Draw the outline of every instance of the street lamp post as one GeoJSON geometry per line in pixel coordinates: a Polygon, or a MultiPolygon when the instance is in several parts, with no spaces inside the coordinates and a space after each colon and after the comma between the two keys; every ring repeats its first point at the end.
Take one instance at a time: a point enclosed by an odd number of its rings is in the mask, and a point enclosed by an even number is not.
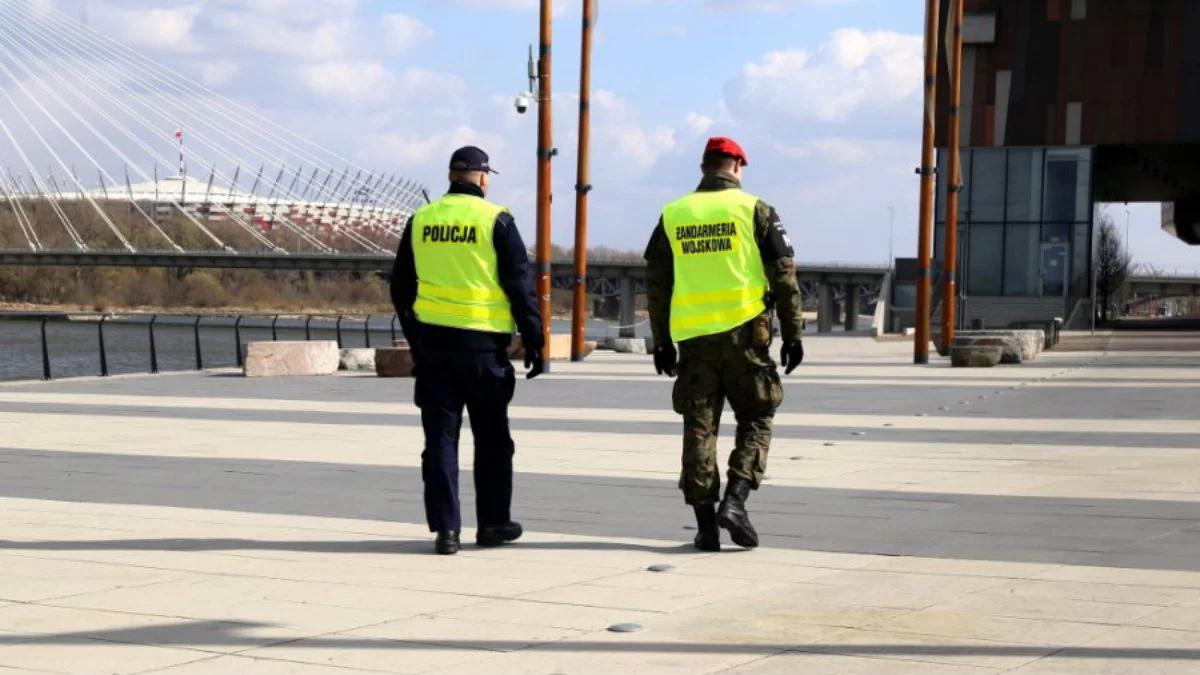
{"type": "Polygon", "coordinates": [[[1127,203],[1125,206],[1126,215],[1125,242],[1125,254],[1132,260],[1130,245],[1130,232],[1131,212],[1127,203]]]}
{"type": "Polygon", "coordinates": [[[551,202],[551,161],[555,151],[552,138],[552,86],[551,82],[552,66],[552,0],[540,0],[540,31],[538,63],[538,99],[539,107],[537,160],[537,192],[536,289],[543,326],[543,332],[546,348],[543,352],[544,368],[549,371],[551,352],[551,256],[551,202]]]}
{"type": "Polygon", "coordinates": [[[949,100],[947,164],[948,174],[945,178],[947,185],[945,240],[943,279],[942,327],[940,341],[943,352],[948,354],[957,327],[958,293],[957,285],[958,267],[958,217],[960,194],[962,187],[960,168],[960,147],[961,137],[960,108],[961,102],[964,5],[963,0],[950,0],[951,22],[947,47],[950,74],[949,83],[949,100]]]}
{"type": "Polygon", "coordinates": [[[894,204],[888,204],[889,216],[889,244],[887,265],[889,269],[892,269],[894,265],[894,234],[895,208],[894,204]]]}
{"type": "Polygon", "coordinates": [[[578,153],[576,196],[575,250],[574,254],[575,272],[572,324],[571,361],[581,361],[584,357],[586,332],[587,297],[588,195],[592,188],[589,182],[590,174],[590,105],[592,40],[598,0],[583,0],[583,24],[582,31],[578,153]]]}
{"type": "Polygon", "coordinates": [[[926,0],[924,113],[921,164],[918,170],[920,177],[919,225],[918,248],[918,272],[915,312],[914,364],[927,364],[929,360],[929,345],[931,333],[933,208],[935,188],[934,139],[936,115],[937,38],[939,32],[940,14],[939,0],[926,0]]]}

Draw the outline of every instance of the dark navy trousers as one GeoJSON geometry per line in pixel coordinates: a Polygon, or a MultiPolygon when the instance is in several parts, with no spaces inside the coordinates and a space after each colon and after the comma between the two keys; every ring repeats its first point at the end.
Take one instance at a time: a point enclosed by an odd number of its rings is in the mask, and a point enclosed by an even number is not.
{"type": "Polygon", "coordinates": [[[515,376],[513,366],[504,352],[438,352],[426,349],[419,354],[414,400],[421,410],[425,441],[422,462],[426,515],[430,531],[461,530],[458,449],[464,406],[468,413],[475,446],[474,462],[477,526],[502,526],[510,521],[514,445],[509,428],[508,409],[515,389],[515,376]]]}

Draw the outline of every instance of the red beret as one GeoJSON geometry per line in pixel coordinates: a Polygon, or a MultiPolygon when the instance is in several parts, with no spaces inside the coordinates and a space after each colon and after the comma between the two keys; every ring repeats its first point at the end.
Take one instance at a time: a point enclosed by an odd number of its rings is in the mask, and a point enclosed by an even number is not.
{"type": "Polygon", "coordinates": [[[742,166],[748,165],[747,155],[737,142],[727,137],[714,137],[709,139],[705,151],[705,155],[716,153],[727,155],[736,159],[740,160],[742,166]]]}

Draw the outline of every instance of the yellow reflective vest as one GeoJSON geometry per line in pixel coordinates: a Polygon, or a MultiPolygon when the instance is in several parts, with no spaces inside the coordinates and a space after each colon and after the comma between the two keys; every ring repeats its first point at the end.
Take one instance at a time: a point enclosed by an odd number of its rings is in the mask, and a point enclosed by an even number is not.
{"type": "Polygon", "coordinates": [[[411,237],[418,283],[418,290],[414,310],[419,321],[426,324],[460,329],[510,334],[516,330],[509,299],[498,282],[498,258],[493,244],[496,217],[507,210],[474,195],[450,194],[421,208],[413,217],[411,237]]]}
{"type": "Polygon", "coordinates": [[[768,284],[754,230],[755,209],[759,199],[739,189],[706,192],[696,192],[666,206],[662,216],[663,226],[673,252],[674,280],[670,319],[671,336],[674,342],[728,331],[763,313],[768,284]]]}

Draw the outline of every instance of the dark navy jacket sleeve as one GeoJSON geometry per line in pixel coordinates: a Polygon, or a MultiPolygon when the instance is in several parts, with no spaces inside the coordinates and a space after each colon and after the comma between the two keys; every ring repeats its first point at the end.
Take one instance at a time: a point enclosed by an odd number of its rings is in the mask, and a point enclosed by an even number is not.
{"type": "Polygon", "coordinates": [[[418,283],[412,241],[412,219],[410,219],[401,238],[391,276],[390,287],[391,299],[405,336],[411,345],[416,343],[419,327],[413,308],[416,300],[418,283]]]}
{"type": "Polygon", "coordinates": [[[499,282],[509,299],[513,316],[522,337],[529,344],[537,348],[543,347],[543,325],[535,293],[533,273],[525,246],[511,213],[503,212],[496,218],[494,234],[494,246],[497,254],[499,282]]]}

